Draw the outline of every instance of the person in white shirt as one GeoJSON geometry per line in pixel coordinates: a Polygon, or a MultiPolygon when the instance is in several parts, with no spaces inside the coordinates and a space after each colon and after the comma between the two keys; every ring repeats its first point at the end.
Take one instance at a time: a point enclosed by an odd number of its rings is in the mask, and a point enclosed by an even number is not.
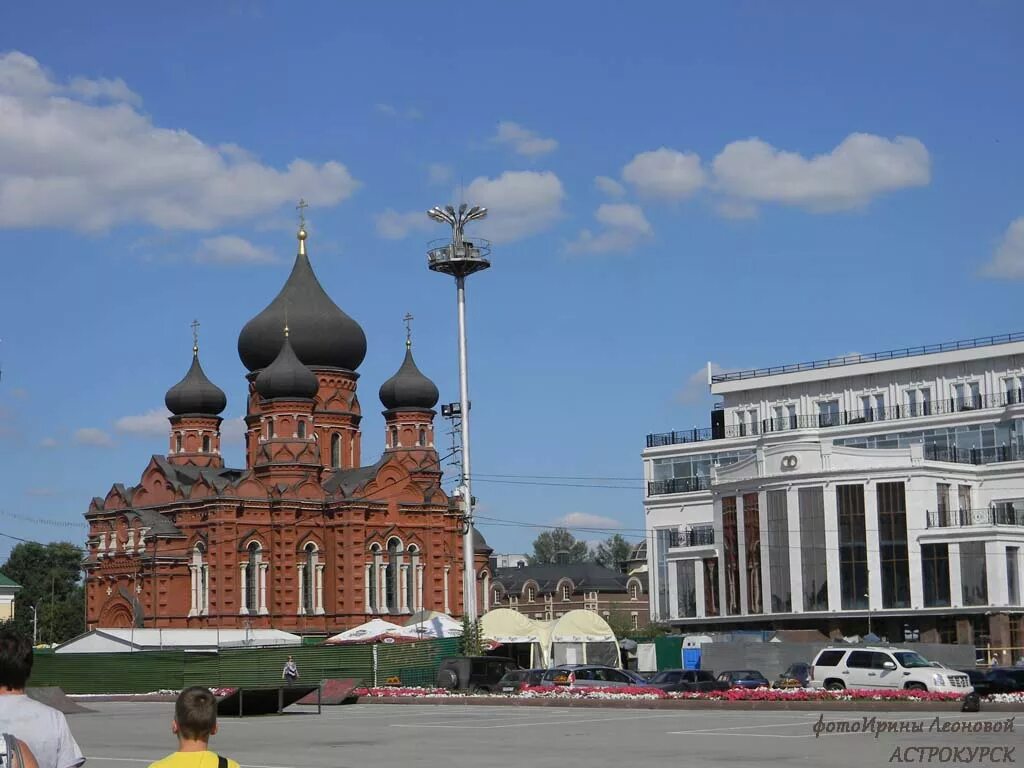
{"type": "Polygon", "coordinates": [[[78,768],[86,761],[71,733],[64,715],[55,709],[30,699],[24,691],[34,662],[31,641],[14,630],[0,630],[0,733],[11,735],[28,746],[39,768],[78,768]]]}

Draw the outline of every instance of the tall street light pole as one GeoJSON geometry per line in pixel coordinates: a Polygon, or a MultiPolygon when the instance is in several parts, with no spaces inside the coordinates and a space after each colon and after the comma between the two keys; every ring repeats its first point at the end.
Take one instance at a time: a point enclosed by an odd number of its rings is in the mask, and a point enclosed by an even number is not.
{"type": "Polygon", "coordinates": [[[489,268],[490,243],[477,237],[474,241],[465,240],[464,229],[469,222],[485,218],[488,210],[479,206],[470,207],[464,203],[456,210],[453,206],[433,207],[426,214],[435,221],[448,224],[453,229],[450,242],[436,241],[430,244],[428,251],[428,269],[455,277],[457,294],[462,459],[459,492],[464,509],[463,538],[464,572],[463,583],[464,615],[469,622],[475,622],[477,618],[473,533],[473,500],[471,479],[470,424],[470,408],[468,384],[468,362],[465,309],[465,278],[474,273],[489,268]]]}

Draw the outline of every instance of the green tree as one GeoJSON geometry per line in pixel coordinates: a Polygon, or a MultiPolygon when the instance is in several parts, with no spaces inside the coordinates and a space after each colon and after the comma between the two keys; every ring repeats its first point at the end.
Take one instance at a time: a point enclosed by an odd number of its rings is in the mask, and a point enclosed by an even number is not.
{"type": "Polygon", "coordinates": [[[528,556],[529,564],[534,565],[554,564],[559,562],[559,555],[563,553],[569,563],[579,563],[592,559],[588,544],[584,541],[578,541],[572,533],[566,528],[556,528],[549,531],[542,532],[533,543],[533,554],[528,556]]]}
{"type": "Polygon", "coordinates": [[[611,569],[621,569],[632,553],[634,545],[619,534],[615,534],[597,545],[594,551],[594,560],[599,564],[611,569]]]}
{"type": "Polygon", "coordinates": [[[464,615],[462,620],[463,628],[463,632],[459,643],[460,653],[464,656],[478,656],[483,654],[482,626],[480,621],[474,622],[470,622],[467,616],[464,615]]]}
{"type": "Polygon", "coordinates": [[[39,642],[60,643],[79,635],[84,629],[84,593],[81,581],[81,551],[73,544],[66,542],[55,542],[48,544],[25,542],[17,545],[12,551],[7,561],[0,569],[6,576],[22,586],[15,598],[15,613],[13,624],[20,631],[31,637],[33,632],[33,605],[37,613],[39,642]]]}

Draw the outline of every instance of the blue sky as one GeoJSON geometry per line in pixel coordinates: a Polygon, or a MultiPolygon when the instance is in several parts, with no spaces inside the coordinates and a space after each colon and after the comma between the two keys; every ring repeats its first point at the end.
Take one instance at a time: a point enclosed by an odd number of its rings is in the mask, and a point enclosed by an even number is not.
{"type": "MultiPolygon", "coordinates": [[[[416,359],[449,401],[457,399],[454,287],[425,267],[424,243],[446,233],[421,213],[431,205],[466,198],[493,211],[476,230],[495,241],[492,270],[470,280],[470,340],[476,489],[485,534],[498,551],[526,550],[540,527],[560,522],[636,535],[643,526],[640,452],[647,432],[707,425],[711,400],[693,377],[709,360],[725,368],[755,366],[1019,330],[1020,279],[1024,276],[1024,137],[1020,94],[1024,6],[1011,2],[906,4],[662,3],[524,3],[495,7],[456,4],[213,3],[9,6],[0,11],[0,342],[0,532],[34,539],[83,538],[82,512],[114,482],[135,483],[150,454],[166,450],[162,397],[189,365],[191,319],[200,318],[203,367],[228,394],[231,421],[244,414],[244,370],[236,354],[237,333],[279,290],[294,258],[295,201],[309,199],[311,259],[327,291],[367,331],[369,351],[361,370],[365,462],[373,461],[384,445],[376,389],[401,363],[404,312],[414,313],[416,359]]],[[[241,461],[238,438],[226,458],[241,461]]]]}

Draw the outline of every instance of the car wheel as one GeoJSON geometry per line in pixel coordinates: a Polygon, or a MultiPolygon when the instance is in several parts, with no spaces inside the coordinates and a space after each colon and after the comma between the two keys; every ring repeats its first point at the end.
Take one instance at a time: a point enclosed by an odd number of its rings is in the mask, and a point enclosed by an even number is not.
{"type": "Polygon", "coordinates": [[[845,690],[846,686],[842,681],[836,680],[830,680],[825,683],[825,689],[831,691],[840,691],[845,690]]]}
{"type": "Polygon", "coordinates": [[[458,688],[458,679],[456,674],[451,670],[441,670],[438,674],[438,686],[449,690],[454,690],[458,688]]]}
{"type": "Polygon", "coordinates": [[[918,682],[910,682],[905,687],[907,690],[922,691],[926,692],[928,690],[926,685],[918,682]]]}

